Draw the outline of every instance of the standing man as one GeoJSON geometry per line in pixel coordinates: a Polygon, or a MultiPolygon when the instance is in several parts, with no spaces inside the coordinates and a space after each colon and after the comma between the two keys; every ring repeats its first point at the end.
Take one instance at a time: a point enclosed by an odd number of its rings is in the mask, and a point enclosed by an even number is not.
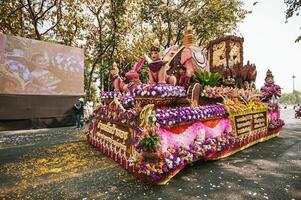
{"type": "Polygon", "coordinates": [[[93,107],[93,100],[92,102],[90,98],[89,98],[86,103],[84,107],[84,116],[85,122],[89,121],[89,120],[93,113],[94,108],[93,107]]]}
{"type": "Polygon", "coordinates": [[[80,98],[76,103],[75,105],[74,103],[74,109],[76,117],[76,121],[77,129],[83,128],[82,127],[83,125],[81,121],[81,117],[83,116],[83,107],[84,103],[83,102],[83,98],[80,98]]]}

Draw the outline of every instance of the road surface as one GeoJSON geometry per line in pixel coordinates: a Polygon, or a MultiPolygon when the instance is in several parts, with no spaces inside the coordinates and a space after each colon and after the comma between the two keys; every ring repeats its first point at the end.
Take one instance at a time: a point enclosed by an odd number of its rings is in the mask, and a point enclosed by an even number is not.
{"type": "Polygon", "coordinates": [[[301,199],[301,120],[293,119],[294,110],[285,110],[281,112],[286,124],[282,134],[278,137],[256,145],[222,160],[206,162],[196,162],[186,168],[177,175],[166,186],[159,186],[145,185],[139,182],[116,163],[103,155],[87,144],[85,136],[80,132],[76,131],[74,127],[20,131],[0,132],[0,199],[136,199],[152,199],[156,200],[171,199],[227,199],[231,200],[246,199],[301,199]]]}

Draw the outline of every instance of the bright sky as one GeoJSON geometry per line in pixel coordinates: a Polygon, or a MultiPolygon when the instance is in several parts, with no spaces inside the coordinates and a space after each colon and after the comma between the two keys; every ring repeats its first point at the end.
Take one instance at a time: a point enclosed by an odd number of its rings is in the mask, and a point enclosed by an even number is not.
{"type": "Polygon", "coordinates": [[[301,16],[295,16],[289,19],[288,23],[285,23],[285,15],[286,5],[284,4],[284,0],[258,0],[258,2],[254,7],[252,3],[256,0],[244,0],[247,10],[252,10],[252,13],[247,15],[243,23],[239,27],[239,32],[244,38],[244,63],[246,63],[249,59],[251,63],[255,63],[257,68],[257,77],[256,84],[258,88],[263,85],[266,72],[269,68],[273,72],[275,83],[280,85],[283,89],[283,92],[292,92],[293,88],[292,74],[296,75],[295,84],[295,90],[301,90],[301,42],[297,43],[294,42],[297,37],[301,34],[301,16]]]}

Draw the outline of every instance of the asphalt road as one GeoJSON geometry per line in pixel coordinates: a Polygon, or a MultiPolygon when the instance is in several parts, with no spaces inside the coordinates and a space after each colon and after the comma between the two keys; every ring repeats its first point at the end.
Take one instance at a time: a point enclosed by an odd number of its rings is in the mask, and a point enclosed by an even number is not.
{"type": "Polygon", "coordinates": [[[286,123],[283,133],[278,137],[256,145],[222,160],[206,162],[197,162],[187,167],[172,179],[168,185],[162,186],[145,185],[139,182],[116,163],[88,145],[84,135],[73,128],[61,128],[20,131],[0,132],[0,199],[159,199],[227,199],[231,200],[240,199],[301,199],[301,120],[293,119],[293,110],[285,110],[281,113],[286,123]]]}

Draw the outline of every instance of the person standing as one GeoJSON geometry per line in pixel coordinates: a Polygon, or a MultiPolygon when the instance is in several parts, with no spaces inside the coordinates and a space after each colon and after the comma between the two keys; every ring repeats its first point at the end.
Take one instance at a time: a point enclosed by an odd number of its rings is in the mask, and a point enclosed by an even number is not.
{"type": "Polygon", "coordinates": [[[83,124],[82,125],[81,119],[83,115],[83,98],[80,98],[74,105],[74,109],[76,117],[76,121],[77,129],[78,129],[82,128],[83,124]]]}
{"type": "Polygon", "coordinates": [[[92,102],[90,98],[89,98],[84,107],[84,115],[85,121],[89,121],[89,120],[93,113],[93,100],[92,102]]]}

